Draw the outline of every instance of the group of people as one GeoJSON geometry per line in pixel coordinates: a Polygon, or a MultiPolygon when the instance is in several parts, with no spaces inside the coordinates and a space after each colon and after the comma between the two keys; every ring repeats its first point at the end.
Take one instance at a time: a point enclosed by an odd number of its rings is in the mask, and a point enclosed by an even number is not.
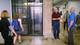
{"type": "Polygon", "coordinates": [[[20,44],[21,42],[21,32],[25,31],[24,30],[23,28],[21,19],[19,18],[19,14],[17,12],[15,16],[14,14],[12,20],[13,21],[9,20],[9,14],[7,10],[3,10],[1,13],[0,20],[0,31],[2,36],[4,40],[4,45],[16,45],[17,38],[18,39],[20,44]]]}
{"type": "MultiPolygon", "coordinates": [[[[3,10],[1,13],[0,20],[0,31],[5,43],[5,45],[15,45],[16,43],[17,38],[18,39],[20,44],[21,42],[21,34],[20,33],[24,31],[22,24],[22,22],[20,18],[19,19],[19,15],[17,12],[16,15],[11,16],[13,17],[12,20],[12,21],[7,20],[9,19],[9,14],[7,10],[3,10]],[[12,36],[12,34],[13,34],[13,35],[12,36]]],[[[67,29],[68,33],[68,45],[74,45],[73,36],[73,31],[75,30],[76,18],[75,8],[73,7],[68,11],[70,12],[66,12],[69,14],[67,22],[68,26],[68,31],[67,29]]],[[[53,31],[53,35],[55,39],[61,39],[59,38],[60,30],[60,20],[62,19],[63,20],[61,17],[61,13],[60,13],[58,8],[54,7],[53,9],[52,18],[52,23],[53,31]]]]}
{"type": "MultiPolygon", "coordinates": [[[[67,17],[68,15],[67,20],[67,22],[66,20],[68,27],[67,31],[68,33],[68,45],[74,45],[73,34],[74,29],[75,30],[76,19],[76,15],[77,15],[75,11],[75,8],[73,7],[71,7],[69,11],[68,9],[67,12],[65,9],[66,13],[65,13],[67,17]],[[67,13],[68,13],[68,14],[67,15],[67,13]]],[[[62,18],[60,13],[57,7],[55,7],[53,8],[52,19],[52,25],[53,31],[53,35],[55,39],[61,39],[59,38],[60,30],[60,20],[64,20],[63,21],[65,20],[62,18]]],[[[65,24],[65,23],[64,22],[64,24],[65,24]]]]}

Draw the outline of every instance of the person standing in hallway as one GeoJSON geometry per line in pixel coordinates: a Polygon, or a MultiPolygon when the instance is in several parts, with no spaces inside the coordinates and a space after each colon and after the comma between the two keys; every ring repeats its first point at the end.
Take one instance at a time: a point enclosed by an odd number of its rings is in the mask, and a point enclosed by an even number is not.
{"type": "Polygon", "coordinates": [[[55,6],[53,9],[52,18],[52,22],[53,34],[55,39],[59,39],[60,27],[60,15],[59,11],[55,6]]]}
{"type": "Polygon", "coordinates": [[[68,29],[68,25],[67,21],[68,23],[69,11],[67,10],[65,10],[65,12],[63,16],[64,26],[64,30],[68,29]]]}
{"type": "Polygon", "coordinates": [[[23,42],[21,40],[21,34],[24,30],[22,24],[21,18],[19,18],[19,14],[17,13],[18,14],[14,15],[13,14],[12,25],[17,34],[17,36],[14,36],[14,40],[13,42],[15,45],[18,38],[19,43],[23,42]]]}
{"type": "Polygon", "coordinates": [[[0,23],[0,31],[2,36],[4,40],[4,45],[13,45],[13,38],[11,32],[15,34],[13,35],[18,35],[16,33],[10,24],[9,19],[8,21],[8,17],[9,15],[7,10],[3,10],[1,14],[0,23]]]}
{"type": "Polygon", "coordinates": [[[68,21],[68,45],[74,45],[73,32],[75,29],[76,19],[76,15],[75,8],[73,7],[71,7],[69,16],[68,21]]]}

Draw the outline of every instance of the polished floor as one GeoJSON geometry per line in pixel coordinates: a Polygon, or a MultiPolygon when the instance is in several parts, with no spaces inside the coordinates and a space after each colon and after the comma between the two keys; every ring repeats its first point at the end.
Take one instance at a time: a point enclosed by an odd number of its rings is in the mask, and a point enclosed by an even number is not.
{"type": "MultiPolygon", "coordinates": [[[[60,31],[61,29],[60,35],[60,39],[55,40],[53,37],[49,37],[49,35],[46,39],[44,36],[22,36],[22,43],[20,44],[17,42],[16,45],[66,45],[68,44],[65,44],[63,40],[66,34],[65,30],[64,32],[62,26],[59,27],[61,28],[60,31]]],[[[3,40],[0,35],[0,43],[4,41],[3,40]]]]}
{"type": "Polygon", "coordinates": [[[47,39],[41,36],[25,36],[22,38],[23,40],[24,41],[20,44],[17,42],[16,45],[65,45],[67,44],[63,44],[65,43],[60,39],[61,40],[57,39],[57,40],[50,38],[47,39]]]}

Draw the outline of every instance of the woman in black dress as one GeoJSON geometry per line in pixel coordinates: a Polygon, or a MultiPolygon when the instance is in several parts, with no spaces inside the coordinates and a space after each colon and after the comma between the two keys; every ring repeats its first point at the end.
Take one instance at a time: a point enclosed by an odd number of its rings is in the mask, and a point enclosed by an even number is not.
{"type": "Polygon", "coordinates": [[[11,25],[10,24],[9,20],[8,22],[8,17],[9,15],[7,10],[3,10],[1,14],[0,27],[0,31],[2,36],[4,40],[5,45],[13,45],[13,39],[11,33],[11,32],[15,34],[16,36],[16,34],[11,25]]]}

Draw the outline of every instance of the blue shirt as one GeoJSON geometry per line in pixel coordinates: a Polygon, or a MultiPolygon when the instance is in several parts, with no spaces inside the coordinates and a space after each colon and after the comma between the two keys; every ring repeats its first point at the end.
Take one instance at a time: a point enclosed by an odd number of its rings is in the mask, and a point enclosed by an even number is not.
{"type": "Polygon", "coordinates": [[[20,25],[18,19],[13,19],[12,24],[15,30],[18,31],[20,30],[20,25]]]}
{"type": "Polygon", "coordinates": [[[73,27],[75,27],[76,21],[76,13],[75,12],[71,12],[69,15],[68,22],[68,27],[72,28],[73,27]],[[73,21],[73,25],[70,27],[70,22],[73,21]]]}

